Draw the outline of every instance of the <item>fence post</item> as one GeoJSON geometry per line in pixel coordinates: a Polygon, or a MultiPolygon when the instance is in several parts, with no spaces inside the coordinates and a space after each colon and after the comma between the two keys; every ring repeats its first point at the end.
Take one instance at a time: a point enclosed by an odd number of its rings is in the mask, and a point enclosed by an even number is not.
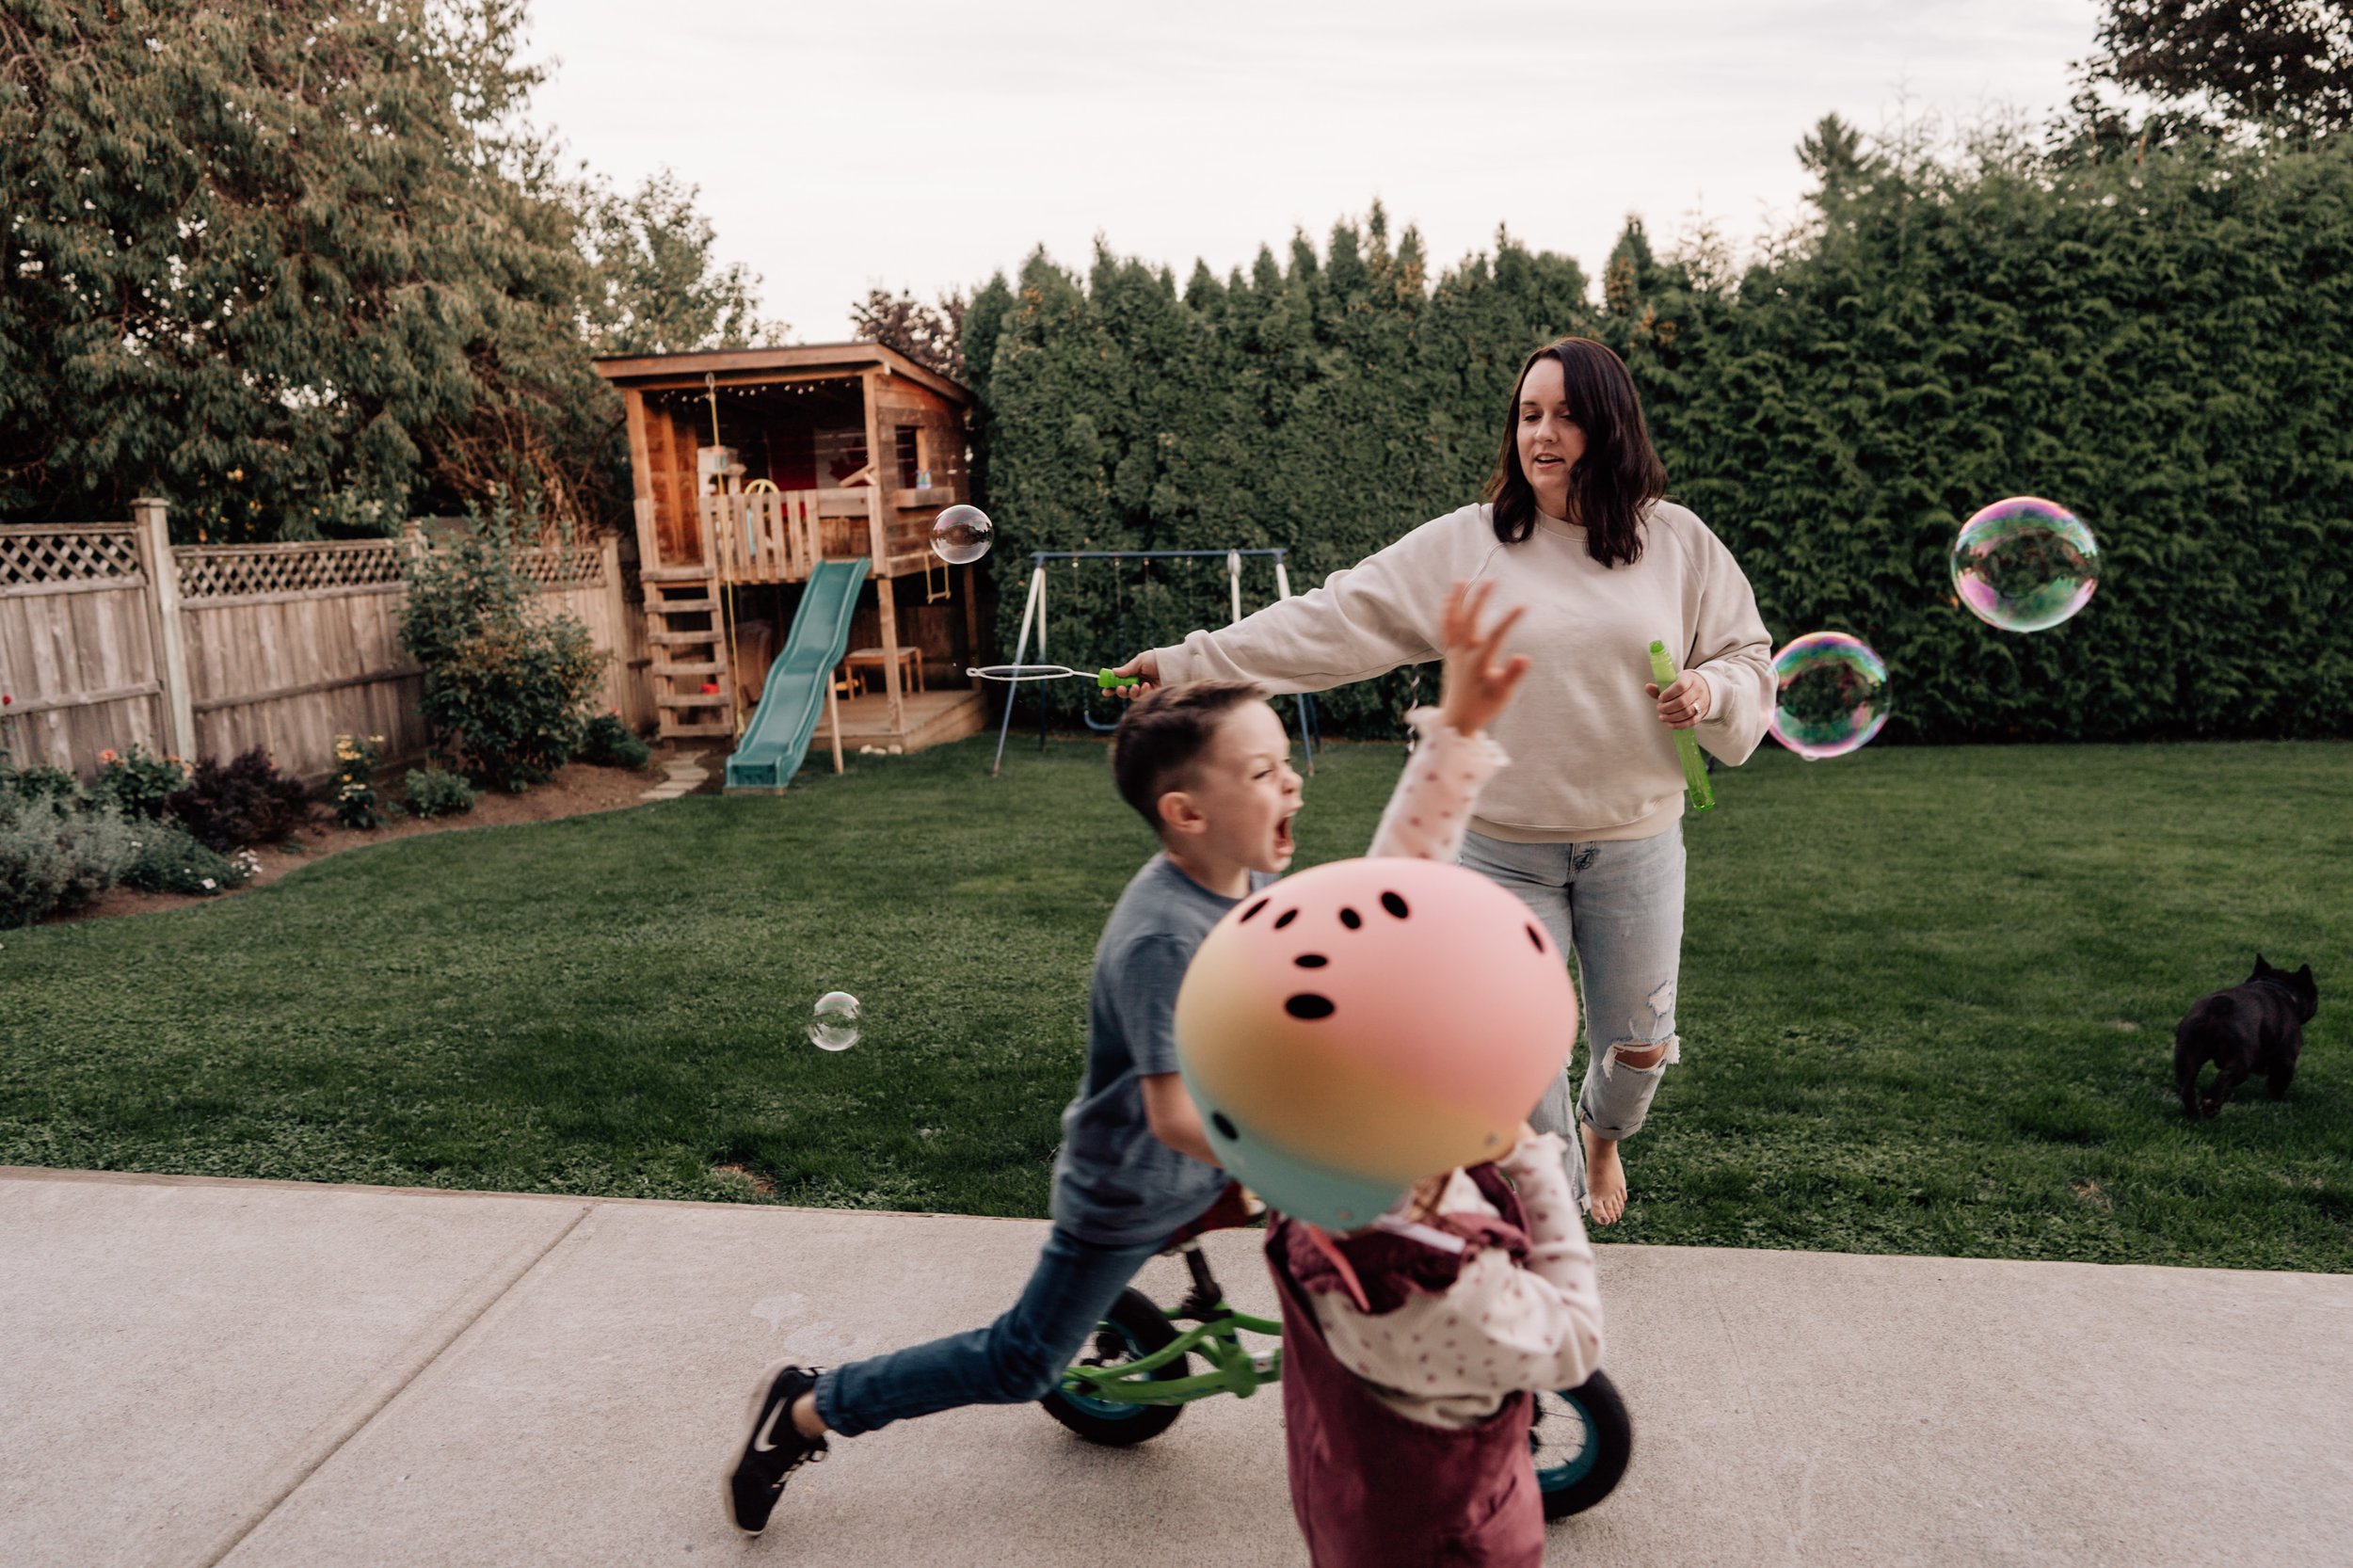
{"type": "Polygon", "coordinates": [[[168,503],[156,498],[137,498],[131,503],[136,537],[149,585],[149,609],[161,668],[164,751],[193,761],[199,753],[184,634],[180,576],[168,536],[168,503]]]}
{"type": "Polygon", "coordinates": [[[632,731],[636,728],[638,708],[634,689],[636,678],[630,657],[632,644],[619,554],[619,534],[607,529],[600,534],[600,553],[608,603],[614,694],[620,699],[616,705],[632,731]]]}

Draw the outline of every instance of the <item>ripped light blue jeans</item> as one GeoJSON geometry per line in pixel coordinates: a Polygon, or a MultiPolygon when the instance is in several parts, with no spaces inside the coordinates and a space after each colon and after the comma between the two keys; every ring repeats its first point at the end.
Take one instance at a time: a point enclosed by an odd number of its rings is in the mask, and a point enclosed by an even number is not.
{"type": "Polygon", "coordinates": [[[1679,821],[1664,833],[1640,840],[1517,843],[1470,833],[1460,860],[1522,898],[1562,951],[1576,953],[1588,1048],[1587,1064],[1572,1117],[1567,1067],[1529,1117],[1536,1130],[1561,1133],[1569,1145],[1569,1175],[1581,1200],[1586,1192],[1579,1122],[1606,1139],[1622,1140],[1641,1128],[1667,1065],[1679,1059],[1675,1007],[1684,908],[1686,858],[1679,821]],[[1653,1047],[1664,1047],[1655,1065],[1636,1067],[1620,1059],[1621,1052],[1643,1053],[1653,1047]]]}

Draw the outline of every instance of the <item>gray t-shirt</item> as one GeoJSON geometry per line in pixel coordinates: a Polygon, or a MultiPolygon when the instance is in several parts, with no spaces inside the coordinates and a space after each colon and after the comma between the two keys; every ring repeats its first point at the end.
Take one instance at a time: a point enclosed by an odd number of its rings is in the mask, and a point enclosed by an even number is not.
{"type": "MultiPolygon", "coordinates": [[[[1224,1172],[1171,1148],[1151,1133],[1139,1080],[1177,1069],[1174,1010],[1185,970],[1209,930],[1241,900],[1219,897],[1158,853],[1129,881],[1097,941],[1091,982],[1087,1066],[1079,1093],[1063,1114],[1063,1146],[1056,1160],[1051,1212],[1056,1223],[1086,1240],[1114,1246],[1164,1240],[1209,1207],[1227,1178],[1224,1172]]],[[[1253,893],[1276,879],[1271,873],[1251,873],[1253,893]]]]}

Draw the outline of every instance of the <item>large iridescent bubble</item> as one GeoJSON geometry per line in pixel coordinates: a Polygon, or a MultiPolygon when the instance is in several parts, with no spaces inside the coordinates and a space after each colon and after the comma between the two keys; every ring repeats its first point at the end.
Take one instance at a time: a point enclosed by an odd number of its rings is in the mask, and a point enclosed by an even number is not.
{"type": "Polygon", "coordinates": [[[961,504],[943,509],[935,520],[932,536],[932,549],[941,559],[951,564],[970,564],[987,554],[993,541],[993,524],[986,515],[972,505],[961,504]]]}
{"type": "Polygon", "coordinates": [[[837,1052],[848,1049],[858,1042],[861,1032],[862,1009],[856,998],[845,992],[834,991],[822,996],[815,1005],[808,1030],[808,1039],[821,1049],[837,1052]]]}
{"type": "Polygon", "coordinates": [[[2025,497],[2000,501],[1978,511],[1962,525],[1950,554],[1950,571],[1958,600],[1987,624],[2008,632],[2037,632],[2056,626],[2074,616],[2094,596],[2099,581],[2099,549],[2090,529],[2066,509],[2042,499],[2025,497]]]}
{"type": "Polygon", "coordinates": [[[1768,728],[1777,741],[1807,760],[1827,760],[1855,751],[1874,738],[1886,722],[1890,709],[1888,676],[1881,656],[1859,639],[1842,632],[1817,632],[1795,638],[1775,655],[1776,706],[1768,728]]]}

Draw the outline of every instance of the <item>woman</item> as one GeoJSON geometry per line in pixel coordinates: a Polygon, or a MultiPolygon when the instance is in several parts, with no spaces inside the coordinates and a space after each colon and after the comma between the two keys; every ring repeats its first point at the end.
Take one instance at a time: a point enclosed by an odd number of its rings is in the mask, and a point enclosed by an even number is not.
{"type": "MultiPolygon", "coordinates": [[[[1241,621],[1138,656],[1121,669],[1151,685],[1213,679],[1256,680],[1275,694],[1328,689],[1438,657],[1444,596],[1455,581],[1494,581],[1494,610],[1527,609],[1515,643],[1535,660],[1518,700],[1491,728],[1513,761],[1486,787],[1461,860],[1519,894],[1578,963],[1591,1048],[1576,1112],[1583,1158],[1579,1189],[1597,1224],[1617,1222],[1627,1198],[1619,1144],[1641,1128],[1666,1066],[1680,1056],[1674,1019],[1684,897],[1683,779],[1672,730],[1691,728],[1705,748],[1728,764],[1743,762],[1761,741],[1774,695],[1769,641],[1748,582],[1727,549],[1688,508],[1664,501],[1665,479],[1625,366],[1602,344],[1567,337],[1531,354],[1514,387],[1497,465],[1481,502],[1432,520],[1305,595],[1273,604],[1241,621]],[[1681,675],[1662,692],[1649,680],[1648,643],[1657,638],[1675,653],[1681,675]]],[[[1571,1118],[1566,1074],[1529,1117],[1537,1130],[1567,1134],[1571,1118]]]]}

